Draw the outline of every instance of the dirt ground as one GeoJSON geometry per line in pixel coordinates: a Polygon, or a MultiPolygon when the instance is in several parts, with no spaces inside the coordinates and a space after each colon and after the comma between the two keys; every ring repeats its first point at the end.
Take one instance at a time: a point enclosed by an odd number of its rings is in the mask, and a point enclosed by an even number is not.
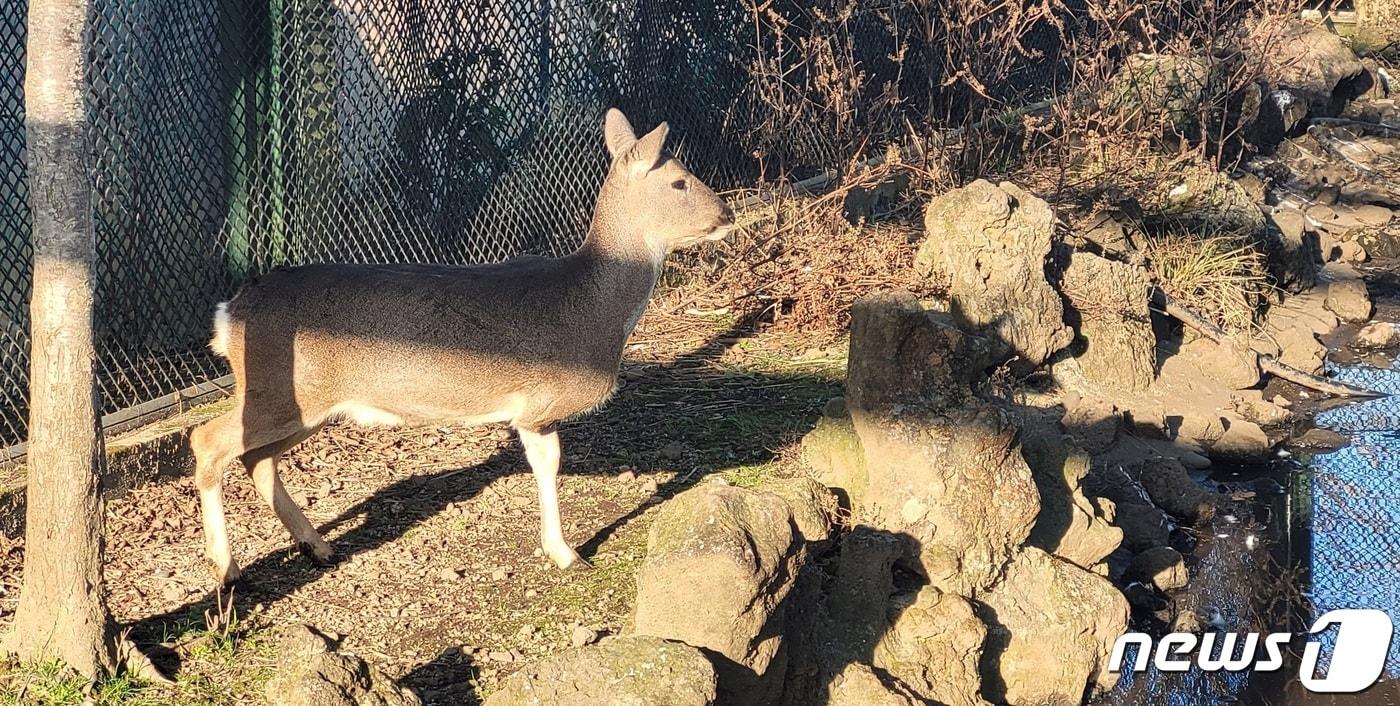
{"type": "MultiPolygon", "coordinates": [[[[293,550],[276,517],[259,501],[240,465],[227,471],[225,487],[234,552],[245,573],[231,593],[235,621],[219,620],[210,573],[203,560],[197,494],[189,477],[139,488],[108,503],[110,607],[140,645],[154,648],[158,664],[178,677],[175,688],[120,688],[106,703],[257,703],[275,655],[270,629],[283,622],[302,622],[342,638],[341,648],[366,658],[434,704],[474,704],[524,661],[568,647],[578,637],[625,630],[656,502],[717,473],[741,485],[771,473],[797,473],[794,444],[819,415],[822,405],[840,390],[844,352],[840,346],[809,348],[798,333],[774,333],[740,338],[723,315],[645,318],[631,345],[618,394],[601,412],[561,428],[565,457],[561,491],[566,533],[596,568],[586,572],[559,571],[538,553],[536,490],[517,442],[504,426],[391,429],[333,425],[293,451],[281,463],[284,482],[341,557],[339,564],[323,569],[293,550]],[[677,346],[673,332],[682,325],[696,339],[677,346]]],[[[51,676],[18,670],[0,674],[0,703],[62,701],[51,676]]],[[[6,539],[0,571],[0,617],[13,611],[19,593],[22,546],[6,539]]]]}

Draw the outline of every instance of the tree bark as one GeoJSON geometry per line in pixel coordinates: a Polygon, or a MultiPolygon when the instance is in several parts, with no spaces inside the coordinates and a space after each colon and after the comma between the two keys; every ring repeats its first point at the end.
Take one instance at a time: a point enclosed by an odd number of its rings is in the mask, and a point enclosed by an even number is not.
{"type": "Polygon", "coordinates": [[[93,332],[93,306],[95,243],[84,89],[88,16],[92,0],[30,0],[28,6],[27,66],[25,88],[26,128],[33,234],[34,265],[31,304],[31,378],[25,559],[21,597],[6,646],[23,660],[58,658],[89,678],[113,671],[118,661],[116,633],[103,596],[103,506],[99,491],[102,438],[98,431],[93,332]]]}

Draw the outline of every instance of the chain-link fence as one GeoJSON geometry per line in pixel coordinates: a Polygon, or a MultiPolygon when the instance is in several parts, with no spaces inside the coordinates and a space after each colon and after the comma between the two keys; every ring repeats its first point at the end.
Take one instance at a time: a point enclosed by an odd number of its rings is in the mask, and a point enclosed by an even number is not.
{"type": "MultiPolygon", "coordinates": [[[[95,0],[90,39],[89,109],[98,249],[98,371],[105,412],[131,409],[219,377],[227,371],[206,347],[212,308],[247,277],[281,264],[321,261],[485,262],[528,252],[562,254],[581,242],[606,164],[598,127],[605,107],[619,105],[641,129],[668,119],[690,168],[719,188],[752,184],[760,164],[740,122],[770,110],[753,84],[751,55],[774,43],[752,35],[779,10],[798,17],[813,2],[790,0],[760,7],[736,0],[95,0]]],[[[24,0],[8,0],[0,8],[0,449],[25,438],[29,251],[23,122],[24,0]]],[[[873,93],[901,81],[922,92],[942,81],[935,51],[915,52],[920,67],[901,66],[887,31],[918,11],[917,2],[851,4],[852,64],[873,93]]],[[[837,166],[787,163],[782,169],[837,166]]]]}

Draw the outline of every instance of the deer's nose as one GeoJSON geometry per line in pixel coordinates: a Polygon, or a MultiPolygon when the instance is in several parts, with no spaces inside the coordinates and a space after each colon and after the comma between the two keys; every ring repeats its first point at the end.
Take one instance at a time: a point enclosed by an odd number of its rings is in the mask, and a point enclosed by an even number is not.
{"type": "Polygon", "coordinates": [[[734,225],[735,221],[735,215],[732,209],[727,206],[725,206],[719,218],[717,227],[726,227],[734,225]]]}

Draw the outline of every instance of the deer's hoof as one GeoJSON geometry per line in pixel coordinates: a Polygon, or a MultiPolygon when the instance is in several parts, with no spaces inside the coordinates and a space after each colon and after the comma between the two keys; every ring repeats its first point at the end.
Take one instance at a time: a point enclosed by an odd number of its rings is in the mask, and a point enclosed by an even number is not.
{"type": "Polygon", "coordinates": [[[320,566],[329,566],[337,563],[338,558],[333,549],[327,544],[323,542],[318,544],[307,542],[301,542],[297,545],[300,552],[312,560],[312,562],[320,566]]]}
{"type": "Polygon", "coordinates": [[[555,560],[556,565],[561,569],[568,571],[583,572],[591,571],[595,568],[593,564],[583,558],[576,553],[572,553],[570,557],[568,557],[564,560],[555,560]]]}

